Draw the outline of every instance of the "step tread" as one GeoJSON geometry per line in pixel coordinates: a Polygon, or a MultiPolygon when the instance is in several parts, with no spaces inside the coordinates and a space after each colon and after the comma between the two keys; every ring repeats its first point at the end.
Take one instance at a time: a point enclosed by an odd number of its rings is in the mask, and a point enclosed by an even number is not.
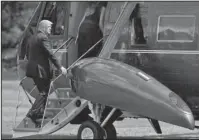
{"type": "Polygon", "coordinates": [[[17,131],[26,132],[38,132],[42,129],[40,128],[14,128],[13,131],[17,131]]]}
{"type": "Polygon", "coordinates": [[[48,98],[48,101],[51,100],[49,101],[54,100],[64,100],[68,101],[69,100],[73,100],[75,98],[48,98]]]}
{"type": "MultiPolygon", "coordinates": [[[[46,118],[48,119],[44,119],[44,121],[50,121],[54,118],[46,118]]],[[[37,119],[36,122],[41,122],[43,120],[41,119],[37,119]]]]}
{"type": "Polygon", "coordinates": [[[71,92],[73,90],[70,88],[55,88],[55,91],[62,91],[71,92]]]}
{"type": "Polygon", "coordinates": [[[64,108],[46,108],[46,110],[62,110],[64,108]]]}

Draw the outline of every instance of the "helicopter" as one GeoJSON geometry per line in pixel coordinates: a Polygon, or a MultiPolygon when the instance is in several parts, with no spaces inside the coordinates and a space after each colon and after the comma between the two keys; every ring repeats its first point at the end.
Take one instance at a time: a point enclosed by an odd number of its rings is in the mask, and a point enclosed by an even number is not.
{"type": "MultiPolygon", "coordinates": [[[[24,58],[26,49],[24,45],[29,37],[36,31],[39,21],[46,19],[53,21],[53,32],[50,38],[53,47],[52,49],[61,62],[63,66],[71,70],[71,75],[67,77],[61,75],[58,71],[54,70],[54,77],[51,86],[44,116],[47,117],[51,116],[49,120],[42,119],[42,127],[38,129],[28,120],[23,119],[13,130],[13,137],[18,137],[39,134],[50,134],[60,129],[69,123],[74,124],[81,124],[78,133],[78,138],[83,138],[83,131],[89,127],[93,132],[93,138],[116,138],[116,131],[113,125],[113,121],[118,121],[126,117],[142,117],[148,119],[157,133],[162,133],[158,121],[162,121],[194,130],[194,119],[197,119],[199,111],[199,76],[197,73],[199,69],[198,23],[199,19],[198,6],[198,2],[108,2],[105,13],[104,28],[103,48],[99,56],[95,58],[88,58],[80,60],[77,56],[77,48],[75,41],[79,24],[88,5],[88,2],[55,2],[40,2],[24,33],[19,49],[19,58],[24,58]],[[102,121],[98,123],[92,120],[88,115],[88,101],[95,102],[106,106],[102,121]],[[132,11],[136,11],[133,18],[132,17],[132,11]],[[106,96],[113,97],[107,100],[106,96]]],[[[26,59],[23,64],[19,65],[19,75],[21,79],[20,87],[22,86],[28,98],[30,103],[32,103],[31,98],[34,98],[38,92],[32,80],[24,76],[26,59]]]]}

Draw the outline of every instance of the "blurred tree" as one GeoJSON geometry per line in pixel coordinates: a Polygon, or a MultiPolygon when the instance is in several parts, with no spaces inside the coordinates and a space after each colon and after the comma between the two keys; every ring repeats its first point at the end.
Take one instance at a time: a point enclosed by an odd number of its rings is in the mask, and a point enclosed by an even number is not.
{"type": "Polygon", "coordinates": [[[1,26],[2,32],[2,50],[6,49],[7,48],[15,48],[18,40],[20,39],[20,35],[21,36],[23,31],[27,25],[28,22],[32,15],[32,14],[36,7],[38,3],[39,2],[32,2],[31,1],[31,5],[27,3],[30,3],[30,2],[10,1],[5,1],[3,2],[2,3],[2,28],[1,26]]]}
{"type": "MultiPolygon", "coordinates": [[[[16,57],[16,52],[18,51],[14,51],[10,48],[16,49],[16,46],[17,48],[19,41],[20,43],[21,36],[31,17],[35,9],[38,4],[38,2],[34,1],[35,2],[31,2],[25,1],[27,2],[19,1],[2,1],[1,4],[1,13],[2,11],[1,18],[1,43],[2,57],[2,61],[4,61],[10,59],[14,61],[16,61],[15,57],[16,57]]],[[[16,64],[16,62],[15,63],[12,64],[16,64]]]]}

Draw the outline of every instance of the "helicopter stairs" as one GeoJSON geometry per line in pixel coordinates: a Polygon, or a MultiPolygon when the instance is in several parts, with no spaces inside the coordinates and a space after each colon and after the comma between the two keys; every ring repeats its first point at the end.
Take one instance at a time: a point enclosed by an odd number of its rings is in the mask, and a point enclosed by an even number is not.
{"type": "MultiPolygon", "coordinates": [[[[17,126],[13,128],[13,138],[23,137],[27,136],[38,135],[50,134],[60,129],[69,123],[73,119],[88,105],[88,101],[80,98],[74,95],[71,91],[71,89],[66,87],[66,82],[62,83],[64,79],[66,79],[66,77],[62,75],[59,75],[51,84],[48,97],[47,99],[46,106],[44,112],[43,118],[37,120],[35,124],[30,118],[25,117],[17,126]],[[38,127],[37,123],[38,123],[42,124],[38,127]],[[56,81],[61,83],[56,83],[56,81]]],[[[23,86],[23,82],[21,82],[21,86],[23,86]]],[[[36,90],[34,87],[32,91],[36,90]]],[[[28,96],[30,95],[29,94],[25,94],[28,96]]],[[[28,97],[29,101],[31,99],[28,97]]],[[[26,83],[24,80],[24,84],[26,83]]],[[[24,86],[23,89],[25,89],[24,86]]]]}

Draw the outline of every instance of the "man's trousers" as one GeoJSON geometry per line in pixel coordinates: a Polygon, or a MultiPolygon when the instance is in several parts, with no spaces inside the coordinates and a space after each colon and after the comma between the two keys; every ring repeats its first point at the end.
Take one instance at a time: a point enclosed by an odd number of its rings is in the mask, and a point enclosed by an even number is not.
{"type": "Polygon", "coordinates": [[[51,80],[49,79],[34,78],[33,81],[34,79],[35,84],[37,87],[40,93],[41,94],[38,94],[34,103],[29,111],[27,115],[27,117],[30,117],[34,122],[34,120],[42,118],[43,116],[44,111],[47,99],[49,89],[51,80]]]}

